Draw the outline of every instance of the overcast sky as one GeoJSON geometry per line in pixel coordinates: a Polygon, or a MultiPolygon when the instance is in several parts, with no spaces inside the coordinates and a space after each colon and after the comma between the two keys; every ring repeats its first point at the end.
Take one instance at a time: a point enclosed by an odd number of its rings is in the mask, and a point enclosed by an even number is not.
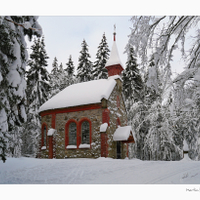
{"type": "MultiPolygon", "coordinates": [[[[53,16],[47,15],[49,16],[40,16],[38,20],[39,24],[42,26],[43,32],[45,39],[46,50],[49,57],[48,62],[48,71],[51,72],[52,68],[52,64],[55,57],[56,57],[58,61],[58,65],[63,64],[63,68],[66,68],[66,64],[68,61],[70,55],[72,55],[72,59],[74,63],[75,68],[77,68],[79,58],[81,49],[82,49],[81,44],[84,38],[88,45],[89,53],[91,57],[90,61],[94,62],[96,58],[97,48],[102,38],[104,32],[107,39],[108,46],[111,51],[113,40],[114,25],[116,25],[116,38],[117,46],[120,58],[124,68],[127,60],[127,55],[124,51],[129,39],[128,36],[131,32],[132,23],[130,22],[131,16],[122,15],[122,16],[70,16],[59,15],[53,16]]],[[[184,67],[183,62],[180,62],[180,52],[179,54],[176,52],[173,59],[177,61],[172,63],[171,62],[174,75],[182,72],[184,67]]],[[[31,44],[28,44],[29,49],[29,53],[31,53],[30,48],[31,44]]]]}
{"type": "MultiPolygon", "coordinates": [[[[97,48],[102,38],[103,33],[105,33],[110,50],[111,49],[113,40],[113,27],[116,23],[117,41],[117,45],[122,64],[125,65],[126,59],[126,54],[123,53],[128,40],[128,36],[130,33],[131,22],[129,21],[132,15],[195,15],[199,14],[199,6],[192,6],[196,4],[197,0],[190,0],[190,6],[188,6],[188,2],[170,0],[163,2],[159,0],[142,0],[138,1],[128,0],[119,1],[113,0],[103,0],[99,1],[87,0],[82,1],[78,0],[69,1],[63,0],[50,1],[44,0],[35,0],[28,4],[26,0],[20,0],[16,1],[13,0],[9,1],[5,1],[1,2],[1,8],[0,6],[1,15],[36,15],[40,16],[38,20],[42,27],[45,40],[46,49],[47,53],[50,58],[48,61],[49,65],[47,71],[51,71],[54,57],[57,57],[59,66],[62,61],[64,69],[66,66],[66,62],[68,62],[69,55],[71,54],[76,68],[78,63],[78,58],[80,55],[82,41],[85,39],[89,47],[89,52],[91,56],[91,61],[94,62],[96,57],[97,48]]],[[[173,67],[173,71],[177,72],[181,72],[183,68],[182,63],[178,62],[173,67]]]]}
{"type": "Polygon", "coordinates": [[[59,66],[62,61],[64,69],[69,58],[69,55],[72,55],[72,59],[74,62],[75,67],[77,67],[78,61],[82,47],[80,46],[84,38],[88,45],[89,53],[91,56],[91,61],[94,62],[96,58],[97,48],[102,39],[103,33],[105,33],[110,51],[112,47],[113,39],[114,23],[116,26],[116,40],[118,49],[122,64],[126,65],[125,64],[127,57],[124,53],[125,47],[128,41],[128,36],[130,33],[131,22],[130,21],[131,16],[40,16],[38,21],[42,27],[45,40],[46,50],[49,57],[48,62],[49,66],[48,67],[49,72],[52,68],[52,64],[55,57],[57,58],[59,66]]]}

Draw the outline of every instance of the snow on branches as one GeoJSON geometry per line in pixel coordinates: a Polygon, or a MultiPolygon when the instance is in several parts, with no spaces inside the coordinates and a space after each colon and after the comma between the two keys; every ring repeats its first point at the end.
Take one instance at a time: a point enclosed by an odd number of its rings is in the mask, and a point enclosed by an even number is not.
{"type": "Polygon", "coordinates": [[[165,66],[169,66],[174,52],[177,48],[180,43],[181,45],[181,50],[183,58],[187,57],[188,65],[187,63],[187,68],[193,68],[196,64],[197,58],[200,54],[200,44],[199,39],[200,37],[198,28],[198,24],[200,20],[200,16],[164,16],[160,17],[150,16],[135,16],[131,18],[133,25],[131,33],[129,37],[129,43],[132,44],[139,56],[141,57],[142,63],[146,63],[148,60],[148,52],[150,48],[155,54],[155,65],[165,66]],[[193,44],[188,54],[186,54],[186,41],[188,34],[196,34],[194,38],[193,44]],[[196,32],[193,30],[198,30],[196,32]]]}
{"type": "Polygon", "coordinates": [[[4,19],[7,21],[8,21],[14,24],[22,27],[26,29],[29,29],[40,32],[41,31],[43,30],[40,28],[35,28],[31,27],[31,26],[30,22],[27,21],[23,23],[18,23],[12,20],[5,17],[4,19]]]}

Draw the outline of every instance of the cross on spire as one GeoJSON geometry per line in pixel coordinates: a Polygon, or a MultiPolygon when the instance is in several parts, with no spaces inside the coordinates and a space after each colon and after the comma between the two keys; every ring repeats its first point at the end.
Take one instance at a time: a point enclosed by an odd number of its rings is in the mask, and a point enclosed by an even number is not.
{"type": "Polygon", "coordinates": [[[116,25],[114,23],[114,31],[113,35],[114,37],[114,41],[116,41],[116,36],[115,38],[116,34],[116,25]]]}

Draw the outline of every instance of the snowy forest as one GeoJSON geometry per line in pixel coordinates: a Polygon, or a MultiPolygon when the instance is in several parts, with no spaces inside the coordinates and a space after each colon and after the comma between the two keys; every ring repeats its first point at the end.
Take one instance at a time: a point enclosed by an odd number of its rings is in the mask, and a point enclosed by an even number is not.
{"type": "MultiPolygon", "coordinates": [[[[199,30],[200,16],[134,16],[130,19],[132,23],[131,31],[125,49],[127,60],[122,76],[123,84],[123,93],[128,117],[128,121],[135,133],[135,144],[129,144],[130,158],[137,158],[143,160],[181,160],[183,156],[183,143],[187,143],[189,149],[188,156],[193,160],[200,160],[200,28],[199,30]],[[180,51],[185,65],[184,71],[175,77],[172,76],[171,64],[176,50],[180,51]],[[188,36],[192,40],[186,49],[188,36]]],[[[0,158],[4,163],[7,157],[19,157],[23,156],[36,157],[39,150],[41,125],[38,110],[43,103],[69,85],[87,81],[107,78],[107,71],[104,66],[109,58],[110,52],[105,33],[103,35],[96,52],[96,58],[92,62],[86,40],[81,41],[79,54],[78,65],[74,66],[73,58],[69,54],[66,63],[59,63],[55,54],[50,73],[47,69],[48,52],[45,46],[45,36],[36,16],[0,16],[0,122],[0,158]],[[26,39],[33,42],[30,55],[28,55],[26,39]]]]}

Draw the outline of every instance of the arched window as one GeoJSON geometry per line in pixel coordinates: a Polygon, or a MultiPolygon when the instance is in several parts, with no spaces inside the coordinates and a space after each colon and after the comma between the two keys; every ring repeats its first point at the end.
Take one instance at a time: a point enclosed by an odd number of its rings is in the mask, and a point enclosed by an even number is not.
{"type": "Polygon", "coordinates": [[[77,127],[75,122],[71,122],[69,125],[69,130],[68,134],[69,140],[68,145],[77,145],[77,127]]]}
{"type": "Polygon", "coordinates": [[[88,121],[83,121],[81,125],[81,143],[84,144],[90,144],[90,126],[88,121]]]}

